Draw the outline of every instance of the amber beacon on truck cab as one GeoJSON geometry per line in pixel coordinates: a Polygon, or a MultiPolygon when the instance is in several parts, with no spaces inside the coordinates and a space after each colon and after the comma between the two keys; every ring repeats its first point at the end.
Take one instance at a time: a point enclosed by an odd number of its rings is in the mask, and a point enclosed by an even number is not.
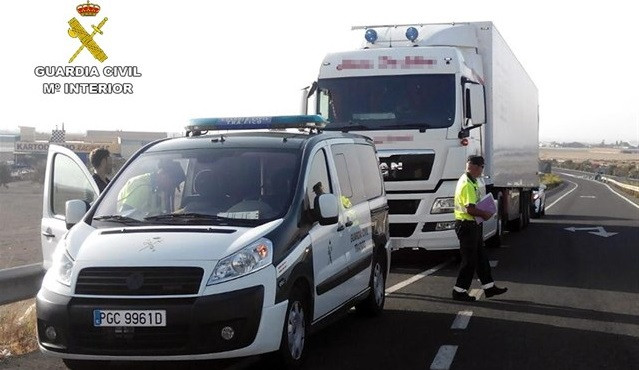
{"type": "Polygon", "coordinates": [[[383,310],[386,279],[390,264],[388,208],[374,145],[370,139],[356,134],[323,131],[324,122],[319,116],[293,116],[196,119],[186,129],[185,137],[159,140],[144,147],[131,158],[98,197],[94,182],[78,158],[67,149],[51,145],[48,160],[42,222],[49,235],[43,238],[43,252],[48,270],[37,298],[37,329],[40,348],[46,354],[61,357],[69,368],[93,367],[96,361],[123,360],[193,360],[237,357],[267,353],[291,368],[303,363],[308,332],[334,313],[354,306],[363,313],[378,314],[383,310]]]}

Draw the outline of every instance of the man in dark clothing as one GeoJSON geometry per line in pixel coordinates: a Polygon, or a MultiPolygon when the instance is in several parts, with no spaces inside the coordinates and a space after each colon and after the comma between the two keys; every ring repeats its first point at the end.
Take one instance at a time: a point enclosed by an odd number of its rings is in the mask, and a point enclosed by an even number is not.
{"type": "Polygon", "coordinates": [[[480,199],[480,194],[477,179],[482,173],[484,165],[484,158],[480,156],[469,156],[466,166],[466,171],[459,179],[456,188],[454,200],[455,230],[460,242],[461,264],[458,277],[452,293],[453,299],[461,301],[476,301],[475,297],[469,295],[468,291],[476,270],[482,285],[487,298],[507,292],[507,288],[500,288],[496,286],[491,275],[491,270],[489,262],[483,249],[483,237],[482,224],[475,221],[475,216],[487,220],[491,218],[492,214],[476,207],[480,199]]]}
{"type": "Polygon", "coordinates": [[[97,148],[90,152],[89,157],[90,162],[94,170],[93,177],[99,189],[100,194],[105,188],[110,180],[107,176],[111,174],[112,170],[112,163],[110,153],[107,149],[101,148],[97,148]]]}

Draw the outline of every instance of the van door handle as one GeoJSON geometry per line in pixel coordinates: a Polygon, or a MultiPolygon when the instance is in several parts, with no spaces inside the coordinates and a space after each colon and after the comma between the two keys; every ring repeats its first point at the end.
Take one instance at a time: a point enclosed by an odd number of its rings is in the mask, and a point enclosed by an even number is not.
{"type": "Polygon", "coordinates": [[[353,225],[353,221],[352,220],[348,220],[345,225],[347,227],[349,227],[353,225]]]}
{"type": "Polygon", "coordinates": [[[337,231],[341,231],[345,229],[345,225],[343,225],[339,224],[337,228],[337,231]]]}
{"type": "Polygon", "coordinates": [[[55,236],[56,235],[52,233],[51,229],[47,229],[46,231],[42,232],[42,235],[46,237],[47,238],[54,238],[55,236]]]}

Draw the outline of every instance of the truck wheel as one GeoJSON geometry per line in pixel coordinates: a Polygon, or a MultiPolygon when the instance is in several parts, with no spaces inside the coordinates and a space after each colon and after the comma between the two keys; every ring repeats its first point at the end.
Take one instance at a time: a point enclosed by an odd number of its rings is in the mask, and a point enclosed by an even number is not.
{"type": "Polygon", "coordinates": [[[379,316],[383,311],[385,300],[385,274],[386,270],[384,260],[377,254],[373,259],[372,269],[369,284],[370,291],[366,298],[355,306],[358,313],[368,316],[379,316]]]}
{"type": "Polygon", "coordinates": [[[279,364],[278,368],[283,368],[292,369],[300,367],[306,356],[306,338],[308,333],[308,329],[310,316],[309,305],[306,293],[301,285],[296,285],[291,291],[283,328],[281,343],[279,350],[276,354],[275,362],[279,364]]]}
{"type": "Polygon", "coordinates": [[[108,361],[99,361],[83,360],[79,360],[63,359],[64,364],[68,369],[75,370],[91,370],[103,368],[108,365],[108,361]]]}

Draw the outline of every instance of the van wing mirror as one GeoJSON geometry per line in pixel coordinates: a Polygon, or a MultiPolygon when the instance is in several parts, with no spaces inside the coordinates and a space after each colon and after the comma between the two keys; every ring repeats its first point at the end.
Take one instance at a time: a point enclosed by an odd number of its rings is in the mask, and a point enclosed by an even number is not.
{"type": "Polygon", "coordinates": [[[67,229],[69,229],[76,224],[81,221],[84,216],[89,208],[89,204],[83,200],[74,199],[76,200],[70,200],[65,203],[65,220],[67,229]]]}
{"type": "Polygon", "coordinates": [[[319,208],[317,214],[320,225],[329,225],[334,224],[338,222],[338,214],[339,210],[338,205],[338,201],[337,197],[333,194],[320,194],[318,200],[318,206],[319,208]]]}

